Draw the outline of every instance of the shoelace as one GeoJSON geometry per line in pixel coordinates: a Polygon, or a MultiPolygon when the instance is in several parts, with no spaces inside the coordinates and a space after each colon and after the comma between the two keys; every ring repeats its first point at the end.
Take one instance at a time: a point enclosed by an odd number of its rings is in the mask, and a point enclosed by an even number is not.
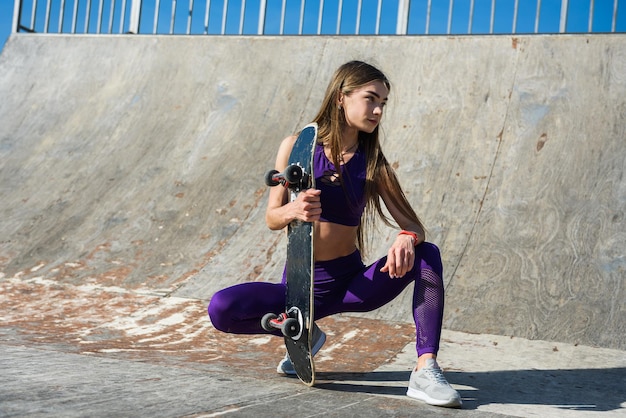
{"type": "Polygon", "coordinates": [[[444,385],[448,386],[448,383],[443,374],[441,369],[439,368],[430,368],[428,369],[424,369],[425,374],[426,373],[430,380],[434,381],[437,384],[444,385]]]}

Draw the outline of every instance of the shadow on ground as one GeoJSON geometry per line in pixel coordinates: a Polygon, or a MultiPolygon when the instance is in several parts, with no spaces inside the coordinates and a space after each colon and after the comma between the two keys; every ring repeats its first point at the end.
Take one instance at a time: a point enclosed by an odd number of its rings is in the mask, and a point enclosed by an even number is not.
{"type": "MultiPolygon", "coordinates": [[[[619,409],[626,400],[626,368],[610,368],[605,369],[537,370],[519,370],[484,372],[446,372],[447,380],[458,388],[464,402],[463,409],[476,409],[483,405],[496,404],[544,405],[562,409],[584,411],[610,411],[619,409]],[[502,390],[503,386],[509,390],[502,390]]],[[[319,384],[315,386],[324,390],[399,396],[405,395],[409,373],[405,371],[385,371],[366,373],[318,373],[319,384]]]]}

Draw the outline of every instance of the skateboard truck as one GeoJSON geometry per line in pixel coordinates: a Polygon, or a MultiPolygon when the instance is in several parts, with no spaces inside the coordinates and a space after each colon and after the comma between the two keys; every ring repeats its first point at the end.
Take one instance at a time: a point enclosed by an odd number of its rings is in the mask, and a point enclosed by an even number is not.
{"type": "Polygon", "coordinates": [[[268,313],[264,315],[261,321],[261,325],[264,330],[271,332],[277,329],[281,330],[284,336],[291,338],[294,340],[299,340],[304,332],[302,312],[296,307],[292,307],[286,312],[281,313],[277,315],[273,313],[268,313]]]}
{"type": "Polygon", "coordinates": [[[266,185],[272,187],[280,184],[290,189],[301,190],[308,184],[309,176],[304,170],[300,164],[291,164],[281,173],[277,170],[271,170],[266,173],[265,180],[266,185]]]}

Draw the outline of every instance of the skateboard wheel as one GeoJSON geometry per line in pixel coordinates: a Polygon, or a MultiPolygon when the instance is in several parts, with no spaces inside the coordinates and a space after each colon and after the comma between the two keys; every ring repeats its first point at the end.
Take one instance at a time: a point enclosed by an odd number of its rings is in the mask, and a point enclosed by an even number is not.
{"type": "Polygon", "coordinates": [[[286,179],[288,183],[294,184],[299,182],[303,177],[303,171],[302,167],[299,166],[294,164],[287,167],[285,171],[285,179],[286,179]]]}
{"type": "Polygon", "coordinates": [[[270,332],[274,331],[274,326],[273,328],[270,324],[270,320],[271,321],[278,318],[279,317],[275,314],[271,313],[267,313],[262,317],[261,324],[262,328],[266,331],[270,332]]]}
{"type": "Polygon", "coordinates": [[[284,321],[282,329],[282,333],[286,336],[292,338],[299,334],[300,330],[300,326],[298,320],[294,318],[289,318],[284,321]]]}
{"type": "Polygon", "coordinates": [[[276,186],[280,184],[280,182],[273,177],[280,172],[274,169],[267,172],[265,176],[265,183],[266,185],[271,187],[276,186]]]}

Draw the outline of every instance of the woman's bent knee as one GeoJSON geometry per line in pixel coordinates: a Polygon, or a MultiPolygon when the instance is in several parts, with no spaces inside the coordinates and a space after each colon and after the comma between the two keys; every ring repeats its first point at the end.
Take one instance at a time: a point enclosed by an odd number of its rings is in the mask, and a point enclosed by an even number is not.
{"type": "Polygon", "coordinates": [[[422,243],[416,247],[416,251],[422,252],[425,255],[432,257],[440,257],[440,250],[437,245],[429,242],[424,242],[422,243]]]}
{"type": "Polygon", "coordinates": [[[424,242],[416,247],[416,258],[421,259],[421,268],[429,268],[433,270],[440,275],[442,274],[442,265],[441,254],[439,248],[435,244],[428,242],[424,242]]]}
{"type": "Polygon", "coordinates": [[[230,327],[230,315],[229,310],[230,303],[228,303],[224,294],[224,289],[214,294],[209,303],[208,308],[208,315],[213,326],[217,329],[223,332],[227,332],[230,327]]]}

